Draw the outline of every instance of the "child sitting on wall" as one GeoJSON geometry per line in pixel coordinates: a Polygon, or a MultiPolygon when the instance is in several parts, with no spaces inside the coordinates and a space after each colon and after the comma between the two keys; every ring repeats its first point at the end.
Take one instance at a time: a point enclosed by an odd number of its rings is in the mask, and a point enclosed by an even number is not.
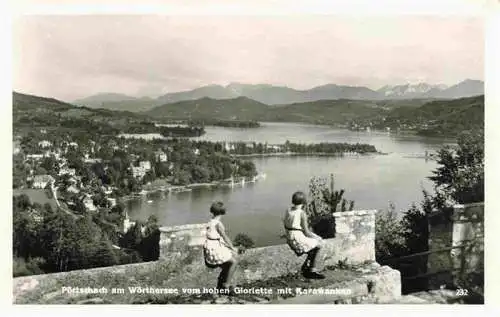
{"type": "Polygon", "coordinates": [[[228,286],[229,283],[234,273],[237,263],[236,254],[238,252],[227,235],[226,235],[224,226],[221,221],[221,216],[225,214],[226,210],[222,202],[216,202],[211,205],[210,210],[213,216],[209,222],[207,228],[206,237],[206,241],[203,248],[205,263],[209,268],[220,268],[222,269],[218,279],[217,287],[218,291],[232,293],[228,286]]]}
{"type": "Polygon", "coordinates": [[[307,215],[304,209],[306,205],[306,197],[304,193],[299,191],[294,193],[292,197],[292,206],[286,211],[284,219],[284,225],[286,232],[287,243],[297,256],[307,254],[307,258],[301,268],[301,272],[305,278],[322,279],[326,277],[325,276],[317,272],[315,267],[317,255],[321,248],[322,238],[312,232],[309,228],[307,215]]]}

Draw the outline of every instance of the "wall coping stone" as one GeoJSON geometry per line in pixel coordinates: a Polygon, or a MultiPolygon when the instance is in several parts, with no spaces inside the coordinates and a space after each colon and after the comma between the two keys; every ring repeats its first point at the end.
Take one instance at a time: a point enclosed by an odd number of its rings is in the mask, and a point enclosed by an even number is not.
{"type": "Polygon", "coordinates": [[[484,206],[484,202],[477,202],[477,203],[459,204],[455,204],[453,207],[454,210],[459,209],[463,209],[469,207],[477,207],[484,206]]]}
{"type": "Polygon", "coordinates": [[[345,217],[358,216],[371,215],[375,215],[377,212],[377,210],[354,210],[352,211],[336,212],[332,214],[336,218],[345,217]]]}
{"type": "Polygon", "coordinates": [[[160,232],[167,232],[165,233],[174,232],[187,230],[200,229],[206,229],[207,224],[205,223],[201,223],[203,224],[189,224],[174,226],[164,226],[159,228],[160,232]]]}

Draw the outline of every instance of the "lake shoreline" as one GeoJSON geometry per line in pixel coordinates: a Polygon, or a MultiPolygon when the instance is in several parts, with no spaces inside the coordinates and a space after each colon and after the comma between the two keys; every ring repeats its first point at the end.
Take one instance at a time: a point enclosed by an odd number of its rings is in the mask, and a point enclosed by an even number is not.
{"type": "Polygon", "coordinates": [[[236,157],[246,157],[250,158],[255,157],[288,157],[292,156],[309,157],[325,157],[323,156],[332,157],[348,157],[367,156],[384,155],[388,155],[388,153],[379,152],[369,153],[310,153],[288,152],[280,152],[276,153],[264,153],[242,154],[231,154],[231,156],[236,157]]]}
{"type": "Polygon", "coordinates": [[[120,198],[122,201],[126,201],[135,199],[143,197],[149,194],[159,192],[163,192],[175,194],[182,192],[188,192],[198,188],[208,188],[212,187],[216,188],[221,187],[236,187],[234,186],[250,183],[255,183],[260,180],[266,178],[266,173],[259,173],[252,178],[248,179],[244,177],[238,178],[232,182],[228,178],[227,180],[215,181],[208,183],[195,183],[184,185],[162,185],[151,188],[146,190],[142,190],[141,192],[123,196],[120,198]]]}

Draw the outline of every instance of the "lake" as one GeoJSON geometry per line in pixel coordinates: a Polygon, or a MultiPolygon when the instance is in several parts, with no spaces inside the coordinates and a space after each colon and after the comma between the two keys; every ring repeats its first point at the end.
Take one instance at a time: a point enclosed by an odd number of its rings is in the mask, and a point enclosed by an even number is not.
{"type": "Polygon", "coordinates": [[[436,167],[437,162],[414,156],[422,156],[426,151],[433,152],[453,141],[439,138],[427,138],[411,135],[394,135],[383,132],[362,132],[334,129],[327,126],[287,123],[263,123],[260,128],[246,129],[215,127],[206,127],[206,135],[192,139],[215,141],[249,141],[275,143],[282,143],[286,141],[307,143],[330,142],[363,143],[371,144],[386,155],[347,157],[279,157],[251,158],[258,170],[266,174],[266,179],[232,188],[206,188],[175,194],[162,193],[152,194],[146,198],[128,202],[129,217],[136,220],[145,220],[152,214],[156,215],[162,225],[174,225],[207,222],[210,216],[208,211],[210,204],[216,200],[222,200],[227,206],[228,211],[223,220],[231,237],[240,232],[248,234],[259,247],[284,242],[279,238],[283,232],[281,220],[282,215],[290,203],[292,193],[297,190],[307,191],[309,179],[314,176],[327,176],[333,172],[335,179],[335,187],[345,189],[344,198],[355,201],[355,209],[387,209],[390,202],[394,203],[397,210],[406,210],[414,202],[419,204],[422,199],[422,189],[432,190],[432,184],[427,178],[436,167]]]}

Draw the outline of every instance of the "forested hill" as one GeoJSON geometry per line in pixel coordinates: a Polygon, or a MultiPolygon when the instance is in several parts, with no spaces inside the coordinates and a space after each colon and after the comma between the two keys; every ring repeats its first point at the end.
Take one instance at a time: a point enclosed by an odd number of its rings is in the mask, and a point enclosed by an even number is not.
{"type": "Polygon", "coordinates": [[[13,101],[14,127],[50,124],[55,118],[68,125],[83,125],[82,120],[102,123],[118,130],[138,122],[178,119],[197,120],[224,120],[315,123],[355,129],[385,129],[409,131],[427,135],[454,134],[463,130],[484,128],[484,95],[451,100],[436,100],[432,101],[416,100],[387,101],[381,100],[370,101],[341,99],[337,100],[324,100],[279,106],[270,106],[245,97],[219,100],[208,98],[166,104],[143,113],[79,107],[53,99],[23,94],[13,92],[13,101]]]}
{"type": "Polygon", "coordinates": [[[144,113],[154,117],[164,117],[198,119],[214,119],[237,120],[262,120],[267,112],[271,109],[269,106],[245,97],[240,97],[232,99],[221,99],[203,98],[195,100],[183,101],[162,105],[144,113]]]}
{"type": "Polygon", "coordinates": [[[384,102],[351,100],[324,100],[312,102],[300,103],[281,106],[269,106],[245,97],[239,97],[232,99],[225,99],[221,100],[206,98],[190,101],[185,101],[168,104],[156,108],[144,113],[156,117],[188,118],[199,119],[214,119],[252,121],[250,120],[264,121],[299,122],[332,124],[337,123],[342,123],[355,118],[361,118],[372,117],[387,112],[384,102]]]}
{"type": "Polygon", "coordinates": [[[145,113],[158,118],[164,117],[177,118],[209,119],[293,122],[327,124],[342,127],[357,128],[364,129],[368,127],[375,129],[407,130],[423,134],[434,134],[447,133],[454,134],[459,131],[471,129],[482,128],[484,124],[484,95],[451,100],[441,100],[427,101],[423,100],[379,101],[349,100],[345,99],[333,100],[324,100],[280,106],[269,106],[244,97],[220,100],[205,98],[192,101],[186,101],[163,105],[145,113]]]}
{"type": "Polygon", "coordinates": [[[416,128],[419,134],[424,135],[454,135],[465,130],[471,130],[484,129],[484,95],[479,96],[450,100],[431,101],[417,108],[412,109],[402,107],[396,108],[390,112],[383,122],[376,122],[380,126],[400,127],[404,126],[416,128]]]}
{"type": "Polygon", "coordinates": [[[122,117],[143,118],[147,117],[143,114],[127,111],[120,111],[104,109],[98,109],[81,106],[76,106],[73,104],[67,103],[56,99],[20,93],[13,91],[13,109],[14,115],[24,111],[41,112],[57,112],[63,115],[78,117],[90,117],[94,118],[103,117],[122,117]]]}

